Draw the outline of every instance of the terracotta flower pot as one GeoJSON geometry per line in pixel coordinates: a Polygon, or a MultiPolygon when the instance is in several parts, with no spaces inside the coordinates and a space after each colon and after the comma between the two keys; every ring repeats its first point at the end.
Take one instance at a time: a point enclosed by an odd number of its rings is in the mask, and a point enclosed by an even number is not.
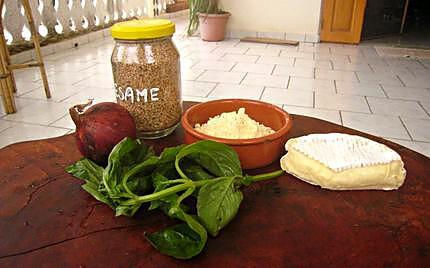
{"type": "Polygon", "coordinates": [[[209,14],[201,13],[199,14],[200,30],[201,38],[206,41],[220,41],[224,40],[227,22],[231,14],[227,12],[222,14],[209,14]]]}

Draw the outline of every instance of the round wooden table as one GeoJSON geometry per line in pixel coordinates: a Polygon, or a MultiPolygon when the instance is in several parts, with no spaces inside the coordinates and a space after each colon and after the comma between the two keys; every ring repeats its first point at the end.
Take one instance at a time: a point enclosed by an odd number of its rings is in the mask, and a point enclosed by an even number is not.
{"type": "MultiPolygon", "coordinates": [[[[133,218],[116,217],[108,206],[101,204],[80,188],[81,181],[64,172],[64,168],[76,161],[81,157],[75,145],[73,135],[68,135],[56,138],[15,144],[0,150],[0,267],[168,267],[172,266],[201,267],[322,267],[326,266],[343,267],[380,267],[385,266],[430,267],[430,162],[429,158],[394,143],[328,122],[308,117],[293,115],[294,125],[288,136],[295,137],[312,133],[340,132],[365,136],[389,146],[401,154],[407,170],[407,177],[403,186],[397,191],[331,191],[307,184],[287,174],[273,180],[256,183],[244,190],[244,198],[237,217],[215,238],[210,238],[202,254],[192,260],[181,261],[160,254],[144,239],[144,232],[153,232],[174,223],[160,212],[149,212],[142,210],[133,218]]],[[[159,151],[166,146],[171,146],[182,143],[183,132],[180,128],[164,139],[149,142],[159,151]]],[[[279,162],[272,165],[249,173],[272,171],[279,168],[279,162]]]]}

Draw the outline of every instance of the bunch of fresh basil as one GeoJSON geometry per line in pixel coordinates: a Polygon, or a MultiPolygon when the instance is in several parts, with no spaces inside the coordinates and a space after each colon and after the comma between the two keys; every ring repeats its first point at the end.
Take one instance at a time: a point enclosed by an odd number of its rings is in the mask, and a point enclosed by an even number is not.
{"type": "Polygon", "coordinates": [[[255,176],[243,175],[238,156],[229,146],[208,140],[197,142],[193,144],[167,148],[157,157],[153,150],[138,140],[126,138],[113,148],[109,156],[107,168],[102,168],[90,160],[83,159],[68,167],[65,171],[87,182],[82,187],[96,199],[108,205],[115,210],[116,215],[133,216],[143,203],[150,202],[148,210],[159,209],[169,216],[184,221],[182,223],[148,235],[147,238],[152,245],[163,253],[181,259],[188,259],[194,257],[202,251],[207,241],[207,232],[214,236],[234,218],[237,213],[243,197],[240,186],[249,184],[256,181],[274,178],[282,174],[282,170],[255,176]],[[182,202],[188,197],[196,199],[196,207],[197,215],[190,215],[191,209],[182,202]]]}

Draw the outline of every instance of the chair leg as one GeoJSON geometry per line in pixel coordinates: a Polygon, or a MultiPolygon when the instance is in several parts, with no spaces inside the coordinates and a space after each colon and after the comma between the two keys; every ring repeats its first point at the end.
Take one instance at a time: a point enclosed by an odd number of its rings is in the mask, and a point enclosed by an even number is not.
{"type": "Polygon", "coordinates": [[[6,113],[8,114],[15,113],[16,111],[16,107],[11,88],[8,88],[8,85],[7,80],[9,80],[11,78],[9,77],[5,78],[0,79],[0,87],[2,98],[4,108],[6,113]]]}
{"type": "Polygon", "coordinates": [[[31,9],[28,0],[22,0],[22,4],[24,8],[25,14],[27,18],[32,36],[33,41],[35,49],[37,59],[35,60],[38,62],[41,76],[43,82],[45,93],[47,98],[51,98],[51,93],[49,87],[49,85],[45,68],[40,48],[40,44],[37,30],[36,30],[35,26],[31,12],[31,9]]]}

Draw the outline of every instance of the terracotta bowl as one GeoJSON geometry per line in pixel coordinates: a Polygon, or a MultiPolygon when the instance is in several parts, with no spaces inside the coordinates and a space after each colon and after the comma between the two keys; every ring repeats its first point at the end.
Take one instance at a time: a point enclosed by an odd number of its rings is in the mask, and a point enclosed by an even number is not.
{"type": "Polygon", "coordinates": [[[201,140],[207,139],[223,143],[232,147],[238,153],[241,163],[243,169],[252,169],[266,166],[279,159],[280,155],[284,152],[284,146],[287,139],[287,133],[292,126],[292,121],[289,114],[277,106],[259,101],[239,99],[222,99],[198,104],[188,109],[184,114],[181,122],[185,132],[184,142],[188,144],[201,140]],[[247,114],[256,121],[265,125],[275,130],[275,133],[262,137],[250,139],[227,139],[210,136],[196,131],[194,128],[195,124],[199,124],[206,123],[210,118],[225,112],[237,111],[241,107],[245,108],[247,114]]]}

